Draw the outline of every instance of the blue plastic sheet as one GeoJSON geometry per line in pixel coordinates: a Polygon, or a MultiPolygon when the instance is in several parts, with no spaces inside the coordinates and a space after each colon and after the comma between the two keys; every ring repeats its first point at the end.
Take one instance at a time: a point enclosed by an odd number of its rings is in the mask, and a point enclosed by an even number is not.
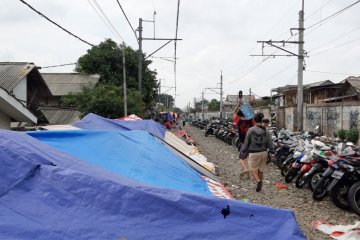
{"type": "Polygon", "coordinates": [[[82,129],[91,130],[121,130],[125,131],[134,130],[145,130],[163,139],[165,135],[166,127],[152,120],[144,120],[128,121],[109,119],[90,113],[83,118],[79,121],[72,124],[74,126],[82,129]]]}
{"type": "Polygon", "coordinates": [[[250,120],[250,119],[254,118],[254,113],[252,108],[250,104],[248,103],[244,103],[246,104],[242,104],[240,107],[240,109],[243,113],[246,120],[250,120]]]}
{"type": "Polygon", "coordinates": [[[295,240],[305,239],[291,211],[270,208],[233,200],[227,200],[186,193],[169,189],[152,187],[120,176],[111,172],[79,160],[55,149],[25,134],[16,132],[0,131],[0,201],[0,239],[62,239],[213,239],[291,239],[295,240]],[[230,208],[230,214],[225,219],[220,213],[228,204],[230,208]]]}
{"type": "Polygon", "coordinates": [[[47,144],[89,163],[102,167],[123,176],[149,184],[203,195],[212,196],[210,191],[206,182],[197,171],[192,168],[187,162],[185,162],[161,143],[155,137],[144,131],[91,131],[81,130],[79,131],[52,131],[30,132],[28,134],[47,144]]]}

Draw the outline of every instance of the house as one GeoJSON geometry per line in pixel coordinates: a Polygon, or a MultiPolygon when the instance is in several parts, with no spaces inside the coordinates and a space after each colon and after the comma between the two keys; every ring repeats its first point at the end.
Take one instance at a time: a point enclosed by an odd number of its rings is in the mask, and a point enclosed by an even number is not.
{"type": "MultiPolygon", "coordinates": [[[[356,101],[360,101],[360,77],[349,77],[340,82],[340,83],[327,86],[325,86],[323,90],[326,93],[321,96],[322,97],[314,98],[312,103],[324,103],[339,102],[356,101]]],[[[312,93],[315,97],[315,91],[319,89],[320,88],[313,88],[312,93]]]]}
{"type": "MultiPolygon", "coordinates": [[[[329,96],[336,96],[337,90],[332,88],[334,84],[333,82],[329,80],[324,80],[326,81],[321,81],[303,85],[303,92],[304,96],[303,99],[304,103],[318,103],[320,100],[325,98],[329,96]]],[[[282,94],[285,102],[284,104],[286,107],[295,106],[297,103],[297,97],[298,85],[287,85],[284,87],[278,88],[278,92],[282,94]]]]}
{"type": "MultiPolygon", "coordinates": [[[[226,99],[223,102],[223,112],[232,112],[237,104],[238,104],[239,98],[239,96],[237,95],[227,95],[226,99]]],[[[251,95],[252,96],[247,95],[243,95],[243,99],[247,99],[247,101],[252,102],[256,101],[255,100],[255,97],[251,95]]]]}
{"type": "Polygon", "coordinates": [[[0,128],[6,129],[10,129],[11,122],[23,122],[31,124],[47,121],[39,110],[39,106],[45,105],[47,99],[51,93],[34,63],[26,62],[0,62],[0,128]]]}
{"type": "Polygon", "coordinates": [[[50,124],[67,124],[76,121],[80,120],[80,112],[73,109],[65,108],[60,106],[61,97],[65,96],[71,93],[78,93],[82,91],[85,87],[93,88],[99,82],[100,76],[96,74],[93,75],[76,73],[41,73],[41,74],[50,90],[51,96],[47,98],[47,102],[46,106],[41,107],[41,111],[44,115],[50,124]]]}

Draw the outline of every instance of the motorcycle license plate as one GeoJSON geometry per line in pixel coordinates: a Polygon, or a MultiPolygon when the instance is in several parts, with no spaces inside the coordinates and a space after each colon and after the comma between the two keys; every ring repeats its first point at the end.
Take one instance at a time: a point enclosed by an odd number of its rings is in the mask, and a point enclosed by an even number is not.
{"type": "Polygon", "coordinates": [[[336,171],[330,176],[334,177],[332,178],[341,179],[344,174],[344,173],[340,171],[336,171]]]}
{"type": "Polygon", "coordinates": [[[296,162],[295,161],[292,165],[293,168],[297,168],[300,164],[296,162]]]}

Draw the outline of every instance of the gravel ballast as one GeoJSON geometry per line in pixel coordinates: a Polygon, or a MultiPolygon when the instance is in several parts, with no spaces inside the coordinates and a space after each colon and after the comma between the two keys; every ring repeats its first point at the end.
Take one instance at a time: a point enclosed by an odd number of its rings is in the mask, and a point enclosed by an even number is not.
{"type": "Polygon", "coordinates": [[[311,223],[317,220],[323,220],[335,225],[341,224],[348,225],[360,220],[356,214],[339,209],[334,205],[329,197],[320,202],[314,201],[310,190],[306,186],[302,189],[295,188],[295,180],[289,184],[285,183],[284,179],[281,175],[279,169],[272,163],[268,164],[265,171],[262,191],[258,193],[255,190],[256,186],[255,181],[251,178],[246,178],[240,179],[239,176],[242,170],[238,160],[238,156],[239,152],[235,148],[216,138],[212,135],[205,137],[205,132],[201,129],[190,126],[187,124],[183,129],[187,130],[188,134],[196,141],[202,154],[211,162],[217,166],[218,177],[232,195],[238,200],[247,201],[276,208],[282,208],[289,209],[293,211],[305,235],[310,239],[333,239],[312,228],[311,223]],[[275,186],[279,183],[289,187],[286,189],[280,189],[275,186]]]}

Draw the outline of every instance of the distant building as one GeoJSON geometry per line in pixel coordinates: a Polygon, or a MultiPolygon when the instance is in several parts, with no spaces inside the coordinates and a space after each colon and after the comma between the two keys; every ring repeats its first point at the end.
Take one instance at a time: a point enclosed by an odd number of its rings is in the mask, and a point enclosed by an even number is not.
{"type": "MultiPolygon", "coordinates": [[[[223,101],[223,112],[232,112],[237,104],[239,100],[239,96],[237,95],[227,95],[225,101],[223,101]]],[[[254,96],[244,95],[243,94],[243,99],[245,99],[245,101],[252,102],[256,101],[254,96]]]]}
{"type": "Polygon", "coordinates": [[[65,96],[71,93],[78,93],[82,91],[85,87],[92,88],[99,82],[100,76],[96,74],[93,75],[76,73],[41,73],[41,74],[50,90],[52,96],[48,97],[46,106],[41,107],[41,111],[47,119],[49,124],[68,124],[72,122],[76,121],[80,119],[80,112],[72,109],[65,108],[60,106],[60,101],[61,97],[65,96]]]}

